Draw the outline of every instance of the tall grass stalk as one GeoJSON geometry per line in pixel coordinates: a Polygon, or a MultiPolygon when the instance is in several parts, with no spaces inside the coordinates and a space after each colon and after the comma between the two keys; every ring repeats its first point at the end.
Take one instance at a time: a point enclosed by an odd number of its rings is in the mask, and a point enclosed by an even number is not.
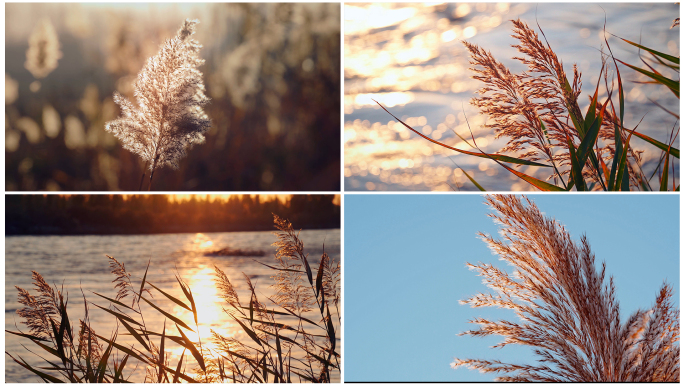
{"type": "Polygon", "coordinates": [[[250,294],[248,300],[239,298],[237,291],[224,272],[216,266],[216,287],[225,303],[223,308],[228,320],[238,326],[248,338],[248,342],[232,336],[224,336],[212,329],[211,345],[199,338],[196,343],[188,337],[197,332],[201,322],[191,288],[179,275],[175,277],[184,297],[173,296],[148,280],[149,264],[139,284],[119,261],[108,255],[117,293],[115,299],[93,292],[102,305],[90,301],[83,295],[84,317],[78,320],[76,329],[67,312],[68,295],[47,283],[39,273],[33,272],[35,294],[18,287],[19,301],[24,307],[17,311],[28,331],[6,331],[40,347],[39,354],[27,349],[45,363],[41,366],[31,365],[16,352],[6,354],[18,364],[47,382],[126,382],[135,371],[145,371],[145,382],[328,382],[340,375],[341,358],[337,348],[340,292],[340,265],[323,253],[318,268],[310,266],[303,244],[289,222],[275,216],[278,241],[273,245],[277,248],[275,265],[263,264],[274,271],[275,296],[263,298],[248,276],[244,276],[250,294]],[[91,305],[116,320],[116,327],[107,335],[91,325],[89,315],[91,305]],[[151,311],[161,314],[164,321],[163,329],[155,331],[146,325],[144,314],[151,311]],[[164,308],[179,306],[194,320],[194,327],[164,308]],[[175,363],[169,357],[169,346],[182,346],[183,352],[175,363]],[[121,335],[131,336],[134,343],[118,342],[121,335]],[[331,305],[338,321],[333,323],[331,305]],[[156,300],[152,296],[153,292],[159,295],[156,300]]]}
{"type": "MultiPolygon", "coordinates": [[[[652,65],[642,59],[648,70],[626,63],[614,57],[607,39],[605,43],[610,53],[602,53],[602,64],[596,88],[590,96],[590,105],[583,115],[578,103],[582,88],[581,74],[574,64],[571,84],[560,60],[543,34],[543,41],[535,31],[522,21],[513,20],[513,37],[519,42],[514,46],[522,56],[514,58],[526,65],[528,70],[519,74],[514,74],[488,51],[474,44],[463,42],[471,57],[471,70],[476,74],[473,78],[485,84],[471,102],[491,119],[484,127],[494,130],[497,138],[508,138],[508,143],[497,153],[489,154],[480,149],[474,137],[471,142],[456,134],[474,150],[468,151],[449,146],[423,135],[390,113],[398,122],[427,140],[460,153],[492,160],[520,179],[543,191],[570,191],[573,187],[578,191],[596,190],[617,191],[634,189],[651,190],[650,183],[657,171],[661,190],[679,190],[674,184],[674,161],[670,157],[679,158],[679,150],[673,146],[678,135],[678,123],[672,128],[668,142],[661,142],[637,131],[639,124],[632,128],[625,127],[624,117],[626,110],[622,78],[618,67],[619,63],[650,78],[652,83],[664,85],[679,99],[679,79],[671,79],[663,75],[664,70],[679,74],[679,59],[625,39],[623,41],[647,52],[653,58],[652,65]],[[629,144],[633,135],[662,150],[662,156],[653,174],[649,178],[641,171],[642,151],[637,151],[629,144]],[[517,166],[546,167],[552,168],[553,172],[546,180],[541,180],[509,167],[506,163],[517,166]],[[603,81],[607,96],[603,99],[598,96],[603,81]],[[653,65],[663,67],[659,72],[653,65]],[[503,153],[510,153],[518,157],[507,156],[503,153]]],[[[483,189],[466,173],[478,188],[483,189]]],[[[668,112],[679,119],[678,113],[668,112]]]]}
{"type": "Polygon", "coordinates": [[[511,195],[496,195],[486,197],[486,203],[495,211],[490,215],[501,227],[501,239],[479,233],[494,254],[514,268],[512,274],[487,263],[467,264],[470,269],[476,270],[493,293],[481,293],[460,302],[475,307],[495,307],[513,310],[518,317],[518,321],[493,321],[477,317],[470,322],[480,327],[460,334],[479,337],[500,336],[505,339],[493,347],[500,348],[510,344],[530,346],[538,361],[530,364],[516,364],[484,359],[456,359],[451,365],[456,368],[463,366],[480,371],[503,374],[498,380],[507,381],[639,382],[660,382],[679,381],[679,312],[672,300],[672,286],[664,284],[657,295],[655,303],[650,309],[636,311],[623,321],[621,317],[612,276],[606,281],[605,263],[597,268],[594,255],[585,236],[578,242],[573,241],[565,228],[556,220],[545,217],[535,204],[527,199],[511,195]]]}

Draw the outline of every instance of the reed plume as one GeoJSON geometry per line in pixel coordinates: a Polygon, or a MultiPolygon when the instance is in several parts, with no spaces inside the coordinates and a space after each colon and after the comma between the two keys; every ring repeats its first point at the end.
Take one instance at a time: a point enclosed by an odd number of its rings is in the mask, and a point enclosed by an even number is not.
{"type": "Polygon", "coordinates": [[[638,310],[622,323],[612,276],[606,281],[605,262],[598,270],[594,263],[595,257],[585,236],[578,242],[573,241],[565,228],[557,220],[546,218],[532,201],[511,195],[487,196],[486,203],[495,211],[490,215],[501,227],[502,240],[480,233],[481,237],[494,253],[515,269],[510,273],[486,263],[466,264],[470,269],[475,270],[483,277],[483,283],[492,289],[495,293],[482,293],[460,302],[475,307],[489,306],[514,310],[520,321],[492,321],[482,318],[471,320],[480,328],[461,333],[461,335],[482,336],[499,335],[505,339],[493,347],[499,348],[511,344],[530,345],[538,359],[536,364],[511,364],[496,360],[454,359],[453,367],[465,366],[483,372],[504,373],[497,381],[645,382],[679,381],[679,311],[672,302],[672,286],[664,284],[657,297],[655,305],[647,310],[638,310]]]}
{"type": "Polygon", "coordinates": [[[31,34],[29,38],[29,47],[26,53],[26,58],[25,67],[37,80],[45,77],[51,72],[58,67],[58,61],[62,56],[56,31],[49,19],[45,18],[40,21],[31,34]]]}
{"type": "Polygon", "coordinates": [[[200,44],[190,37],[195,33],[195,25],[200,21],[187,19],[174,37],[169,39],[162,45],[158,54],[148,60],[145,66],[138,75],[135,85],[136,106],[119,93],[114,93],[114,100],[122,109],[122,117],[107,123],[105,129],[121,140],[123,147],[141,157],[150,172],[150,189],[154,170],[168,165],[176,170],[179,165],[179,160],[185,156],[187,149],[196,144],[204,142],[204,133],[210,128],[210,121],[202,108],[210,101],[206,95],[201,73],[197,68],[205,62],[199,56],[200,44]]]}
{"type": "MultiPolygon", "coordinates": [[[[524,151],[519,158],[535,161],[542,160],[551,164],[556,172],[548,178],[560,178],[570,172],[571,159],[568,141],[572,142],[575,148],[579,147],[584,134],[575,128],[586,125],[577,100],[581,92],[581,74],[573,64],[573,84],[569,83],[562,64],[548,42],[543,43],[536,32],[525,23],[519,20],[513,20],[513,37],[520,42],[514,46],[523,56],[513,58],[520,61],[528,67],[528,71],[521,74],[514,74],[494,58],[492,54],[476,45],[463,41],[471,56],[471,70],[478,74],[472,77],[485,83],[485,87],[478,90],[479,96],[472,99],[471,103],[494,120],[484,126],[495,129],[496,138],[509,137],[507,145],[500,151],[512,153],[524,151]],[[561,172],[557,167],[566,166],[561,172]],[[557,147],[561,151],[554,151],[557,147]]],[[[586,164],[585,176],[598,184],[601,180],[597,169],[588,158],[586,164]]],[[[604,132],[601,138],[606,139],[612,138],[612,132],[604,132]]],[[[607,125],[600,131],[613,131],[607,125]]],[[[603,146],[611,146],[607,141],[603,146]]]]}
{"type": "Polygon", "coordinates": [[[276,215],[274,215],[274,222],[275,226],[280,232],[276,234],[278,241],[273,244],[277,249],[276,256],[280,269],[274,277],[276,281],[275,287],[277,293],[275,297],[275,301],[282,306],[292,311],[302,313],[310,311],[313,307],[316,300],[304,284],[304,273],[311,277],[310,269],[307,258],[303,251],[303,244],[289,221],[284,220],[276,215]]]}
{"type": "Polygon", "coordinates": [[[206,378],[214,382],[228,380],[235,382],[251,381],[256,374],[258,381],[292,382],[298,377],[299,381],[314,382],[331,382],[331,370],[339,370],[339,355],[336,351],[336,333],[331,317],[329,303],[339,303],[339,263],[335,263],[324,253],[317,271],[311,269],[304,251],[304,246],[290,222],[274,215],[274,224],[277,229],[276,256],[277,266],[265,265],[277,271],[274,277],[276,294],[268,299],[278,310],[270,309],[258,297],[256,287],[249,277],[243,274],[250,293],[249,302],[240,303],[237,291],[224,272],[215,266],[217,287],[221,296],[229,306],[223,310],[236,321],[251,338],[247,343],[234,337],[226,337],[213,332],[213,341],[218,348],[217,355],[208,360],[206,378]],[[309,312],[320,312],[320,319],[317,323],[309,312]],[[261,360],[271,369],[262,372],[259,367],[261,360]],[[324,331],[325,335],[310,331],[311,325],[315,325],[317,331],[324,331]]]}
{"type": "Polygon", "coordinates": [[[32,277],[37,295],[33,295],[28,291],[19,287],[15,286],[19,293],[19,297],[18,302],[24,306],[24,308],[17,310],[17,314],[24,319],[23,324],[27,325],[31,335],[41,338],[53,338],[53,333],[50,320],[59,315],[59,304],[58,300],[59,296],[55,291],[44,279],[38,272],[32,270],[32,277]]]}

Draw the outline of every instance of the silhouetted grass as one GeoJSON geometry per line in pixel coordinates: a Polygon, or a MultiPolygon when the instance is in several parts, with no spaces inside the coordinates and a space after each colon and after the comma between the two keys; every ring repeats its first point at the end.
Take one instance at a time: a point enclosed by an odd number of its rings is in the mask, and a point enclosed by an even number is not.
{"type": "Polygon", "coordinates": [[[175,297],[148,281],[149,264],[138,286],[122,262],[108,256],[117,294],[114,299],[94,292],[102,305],[87,300],[83,294],[85,313],[75,330],[67,311],[68,295],[46,283],[42,276],[34,270],[33,277],[36,295],[18,287],[19,301],[25,307],[17,311],[29,331],[6,331],[40,347],[41,354],[26,349],[46,362],[43,366],[31,365],[17,353],[6,352],[14,361],[46,382],[126,382],[134,371],[145,370],[145,382],[330,382],[333,372],[339,374],[341,357],[337,351],[338,333],[332,319],[330,306],[334,307],[339,323],[340,265],[334,262],[324,253],[317,269],[310,266],[301,241],[289,222],[274,216],[278,240],[274,245],[277,249],[275,266],[263,264],[274,270],[276,294],[271,298],[260,298],[248,276],[244,276],[250,292],[250,300],[241,302],[233,285],[219,268],[215,266],[217,287],[226,304],[223,309],[230,321],[235,323],[250,337],[248,342],[212,331],[213,348],[199,338],[197,342],[191,341],[187,335],[198,331],[200,321],[192,289],[177,275],[176,279],[184,297],[175,297]],[[116,328],[105,335],[90,323],[89,314],[91,305],[115,318],[116,328]],[[146,323],[141,301],[163,316],[164,327],[155,332],[146,323]],[[165,305],[180,306],[194,321],[194,328],[165,309],[165,305]],[[171,362],[167,351],[170,345],[182,346],[183,352],[178,362],[171,362]],[[129,345],[118,341],[120,335],[132,336],[136,342],[129,345]],[[169,333],[166,329],[167,324],[174,325],[169,333]],[[153,300],[152,292],[162,295],[153,300]]]}

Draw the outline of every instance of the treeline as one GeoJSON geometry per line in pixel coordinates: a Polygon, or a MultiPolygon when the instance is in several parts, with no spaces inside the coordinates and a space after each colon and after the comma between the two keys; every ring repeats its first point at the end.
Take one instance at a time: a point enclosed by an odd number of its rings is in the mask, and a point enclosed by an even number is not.
{"type": "Polygon", "coordinates": [[[257,195],[233,195],[228,199],[212,199],[208,196],[202,197],[193,196],[188,200],[173,199],[167,195],[6,195],[5,218],[6,235],[144,234],[167,233],[202,232],[254,231],[273,229],[273,213],[289,220],[296,229],[340,228],[340,206],[334,203],[335,195],[292,195],[284,202],[274,198],[266,200],[257,195]]]}

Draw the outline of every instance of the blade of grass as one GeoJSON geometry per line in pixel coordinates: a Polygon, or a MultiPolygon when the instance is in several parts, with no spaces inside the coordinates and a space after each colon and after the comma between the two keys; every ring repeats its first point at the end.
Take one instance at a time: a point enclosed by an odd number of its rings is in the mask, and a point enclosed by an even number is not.
{"type": "Polygon", "coordinates": [[[198,323],[197,316],[197,312],[195,302],[191,291],[188,285],[187,290],[186,288],[187,284],[186,286],[182,281],[179,276],[176,276],[176,278],[179,283],[184,294],[191,304],[191,308],[189,308],[185,307],[192,312],[194,317],[195,322],[196,324],[198,323]]]}
{"type": "Polygon", "coordinates": [[[158,373],[157,383],[161,383],[162,377],[163,377],[165,364],[164,364],[165,330],[165,326],[166,320],[164,320],[164,323],[162,333],[159,350],[158,365],[159,372],[158,373]]]}
{"type": "Polygon", "coordinates": [[[182,331],[176,324],[178,330],[180,333],[187,346],[190,350],[192,354],[202,369],[202,370],[206,372],[206,368],[205,364],[204,359],[197,349],[196,349],[194,345],[182,331]]]}
{"type": "Polygon", "coordinates": [[[576,153],[573,143],[568,135],[566,138],[570,154],[571,164],[571,170],[572,180],[576,186],[577,191],[586,191],[586,184],[582,174],[582,167],[579,162],[579,158],[576,153]]]}
{"type": "Polygon", "coordinates": [[[673,80],[649,71],[644,70],[640,68],[626,63],[618,59],[614,59],[626,66],[655,80],[661,84],[667,87],[674,93],[677,98],[679,98],[679,83],[673,80]]]}
{"type": "Polygon", "coordinates": [[[616,180],[616,185],[615,187],[617,191],[629,191],[628,173],[626,169],[627,165],[626,163],[628,154],[629,144],[632,134],[636,129],[636,127],[629,135],[626,140],[625,143],[618,167],[617,175],[616,180]],[[626,186],[624,185],[626,181],[626,186]]]}
{"type": "Polygon", "coordinates": [[[37,370],[32,367],[20,356],[17,357],[23,361],[21,362],[20,362],[11,355],[10,354],[6,352],[6,354],[10,356],[14,361],[23,367],[37,375],[46,382],[60,383],[64,383],[65,382],[57,378],[41,372],[37,370]]]}
{"type": "Polygon", "coordinates": [[[234,320],[238,322],[243,329],[248,335],[253,340],[261,346],[263,346],[262,343],[256,334],[244,324],[236,317],[231,314],[231,316],[234,320]]]}
{"type": "MultiPolygon", "coordinates": [[[[672,155],[679,159],[680,152],[678,148],[671,147],[666,144],[656,140],[648,136],[638,132],[634,132],[635,136],[646,141],[650,143],[656,147],[664,151],[668,151],[668,147],[671,155],[672,155]]],[[[623,130],[630,131],[625,128],[624,127],[623,130]]]]}
{"type": "Polygon", "coordinates": [[[513,157],[497,154],[484,154],[458,149],[447,145],[426,136],[409,126],[391,113],[384,107],[374,100],[378,105],[400,123],[418,135],[427,140],[443,147],[460,153],[483,158],[492,158],[503,162],[526,165],[542,167],[551,167],[548,165],[515,158],[513,157]]]}
{"type": "Polygon", "coordinates": [[[126,305],[121,302],[110,298],[95,292],[90,291],[94,294],[115,304],[126,308],[135,312],[139,314],[139,312],[135,309],[126,305]]]}
{"type": "Polygon", "coordinates": [[[137,332],[129,325],[124,321],[120,319],[121,320],[119,320],[122,324],[134,338],[144,346],[147,351],[150,351],[150,349],[138,332],[137,332]]]}
{"type": "Polygon", "coordinates": [[[322,283],[323,274],[325,258],[321,257],[321,262],[320,262],[316,278],[316,284],[315,288],[316,292],[316,296],[317,298],[322,289],[323,288],[322,283]]]}
{"type": "Polygon", "coordinates": [[[667,191],[668,177],[669,157],[669,152],[665,152],[665,162],[663,168],[663,172],[661,178],[660,191],[667,191]]]}
{"type": "Polygon", "coordinates": [[[141,296],[139,297],[143,300],[166,317],[176,323],[191,331],[193,331],[190,327],[181,320],[178,318],[163,310],[145,298],[141,296]]]}
{"type": "Polygon", "coordinates": [[[173,383],[177,383],[178,382],[178,378],[180,373],[180,369],[181,369],[184,356],[184,352],[185,353],[187,349],[184,349],[181,356],[179,361],[175,372],[174,373],[173,379],[173,383]]]}
{"type": "Polygon", "coordinates": [[[680,64],[679,59],[679,58],[663,53],[636,43],[620,37],[613,35],[614,36],[628,43],[629,44],[649,52],[654,55],[662,58],[676,64],[680,64]]]}
{"type": "MultiPolygon", "coordinates": [[[[124,346],[114,342],[111,342],[113,346],[117,348],[119,350],[135,358],[138,360],[147,364],[151,364],[151,359],[150,361],[148,357],[145,358],[134,351],[124,346]]],[[[96,336],[100,339],[108,343],[111,343],[108,339],[97,334],[93,333],[96,336]]]]}
{"type": "Polygon", "coordinates": [[[115,372],[114,381],[112,382],[118,382],[123,380],[123,370],[125,366],[130,355],[126,354],[120,364],[118,368],[115,372]]]}
{"type": "MultiPolygon", "coordinates": [[[[107,362],[113,347],[110,343],[107,348],[103,354],[101,358],[96,372],[96,376],[98,383],[102,383],[107,369],[107,362]]],[[[116,338],[116,334],[111,338],[113,342],[116,338]]]]}
{"type": "MultiPolygon", "coordinates": [[[[139,298],[142,298],[142,292],[143,292],[149,267],[151,261],[151,257],[148,261],[148,263],[143,279],[141,283],[140,289],[138,295],[138,304],[139,302],[139,298]]],[[[134,297],[134,301],[135,303],[135,299],[134,297]]]]}
{"type": "Polygon", "coordinates": [[[108,309],[93,303],[93,305],[113,315],[117,318],[119,319],[123,319],[133,324],[135,324],[139,326],[143,326],[143,325],[131,318],[126,315],[112,311],[108,309]]]}
{"type": "Polygon", "coordinates": [[[193,310],[187,305],[178,299],[172,296],[159,288],[150,282],[147,282],[147,283],[166,297],[172,301],[185,309],[189,311],[193,310]]]}

